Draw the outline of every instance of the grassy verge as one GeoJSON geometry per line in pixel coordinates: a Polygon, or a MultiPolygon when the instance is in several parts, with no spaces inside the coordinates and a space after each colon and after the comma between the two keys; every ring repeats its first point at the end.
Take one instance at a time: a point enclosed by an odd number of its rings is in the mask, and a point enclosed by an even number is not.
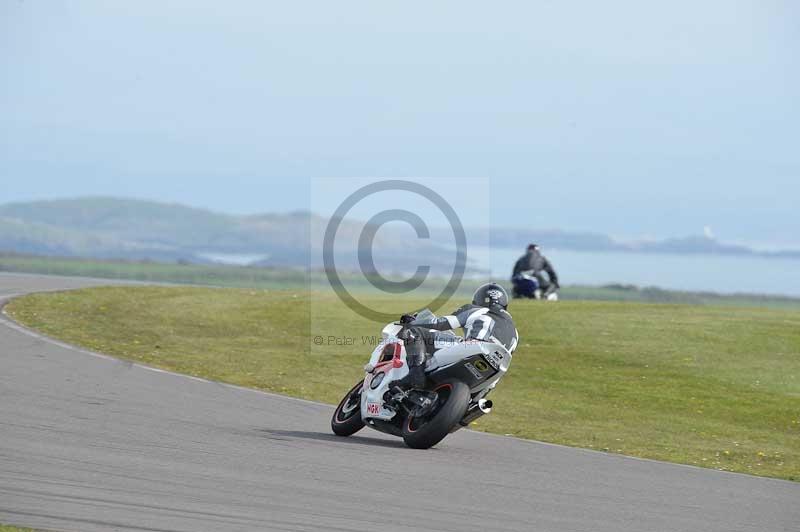
{"type": "Polygon", "coordinates": [[[36,532],[35,530],[27,528],[21,528],[13,526],[0,524],[0,532],[36,532]]]}
{"type": "MultiPolygon", "coordinates": [[[[514,301],[512,308],[522,339],[508,375],[495,392],[496,411],[476,422],[476,429],[624,454],[800,481],[800,313],[786,310],[608,302],[562,302],[554,304],[514,301]]],[[[7,309],[16,320],[60,339],[117,356],[176,371],[334,404],[357,379],[381,326],[350,313],[331,295],[302,291],[277,291],[180,287],[113,287],[29,296],[13,301],[7,309]]],[[[397,314],[424,305],[424,301],[373,297],[369,304],[397,314]]]]}
{"type": "MultiPolygon", "coordinates": [[[[329,285],[324,272],[294,269],[238,266],[100,260],[7,254],[0,253],[0,271],[132,280],[166,283],[224,287],[266,289],[326,289],[329,285]]],[[[744,306],[800,310],[800,298],[747,294],[724,295],[707,292],[690,292],[667,290],[655,287],[641,287],[617,284],[602,286],[564,286],[560,295],[563,300],[577,300],[621,301],[726,306],[744,306]]],[[[349,288],[364,294],[372,290],[361,274],[341,273],[343,281],[349,288]]],[[[425,285],[430,291],[439,293],[446,283],[447,279],[433,279],[425,285]]],[[[464,283],[458,294],[464,296],[471,295],[473,283],[464,283]]]]}

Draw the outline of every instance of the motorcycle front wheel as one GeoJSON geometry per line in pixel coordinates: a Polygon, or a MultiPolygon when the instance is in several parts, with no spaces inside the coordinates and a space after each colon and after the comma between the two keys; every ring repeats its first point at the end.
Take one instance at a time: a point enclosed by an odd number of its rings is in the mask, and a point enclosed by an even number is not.
{"type": "Polygon", "coordinates": [[[405,444],[412,448],[427,449],[439,443],[464,416],[468,406],[470,395],[470,388],[464,383],[457,380],[448,380],[438,385],[432,390],[438,394],[438,405],[431,414],[418,418],[410,416],[404,421],[402,434],[405,444]]]}
{"type": "Polygon", "coordinates": [[[335,435],[342,436],[349,436],[357,432],[365,426],[361,416],[360,406],[361,402],[361,389],[363,385],[363,381],[359,381],[345,396],[336,408],[331,420],[331,428],[335,435]]]}

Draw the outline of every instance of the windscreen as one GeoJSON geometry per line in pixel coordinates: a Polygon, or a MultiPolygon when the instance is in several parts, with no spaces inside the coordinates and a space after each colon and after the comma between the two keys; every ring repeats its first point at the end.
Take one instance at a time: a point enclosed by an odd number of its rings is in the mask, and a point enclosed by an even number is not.
{"type": "Polygon", "coordinates": [[[426,308],[426,309],[420,311],[417,315],[415,321],[426,323],[431,323],[435,322],[437,318],[435,314],[426,308]]]}

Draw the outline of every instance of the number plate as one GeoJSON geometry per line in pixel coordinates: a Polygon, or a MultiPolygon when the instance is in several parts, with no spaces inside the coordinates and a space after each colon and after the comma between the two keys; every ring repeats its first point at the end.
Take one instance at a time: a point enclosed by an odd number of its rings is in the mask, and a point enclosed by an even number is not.
{"type": "Polygon", "coordinates": [[[501,366],[504,357],[499,351],[493,351],[485,354],[484,357],[495,370],[499,370],[501,366]]]}

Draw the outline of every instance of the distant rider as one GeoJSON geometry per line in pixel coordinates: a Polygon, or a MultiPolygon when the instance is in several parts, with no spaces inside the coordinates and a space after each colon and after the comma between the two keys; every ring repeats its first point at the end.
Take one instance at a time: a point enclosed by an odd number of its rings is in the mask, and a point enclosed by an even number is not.
{"type": "Polygon", "coordinates": [[[530,244],[527,248],[526,254],[520,257],[515,263],[512,274],[512,282],[515,288],[514,293],[515,297],[518,296],[517,285],[526,275],[535,277],[542,292],[542,297],[545,298],[560,288],[558,277],[550,262],[545,256],[541,254],[540,247],[536,244],[530,244]],[[542,273],[543,271],[547,274],[547,280],[542,273]]]}
{"type": "MultiPolygon", "coordinates": [[[[438,318],[435,322],[418,322],[413,315],[404,315],[401,320],[407,327],[403,330],[409,374],[395,383],[402,387],[408,386],[420,388],[425,386],[425,364],[429,355],[435,350],[436,335],[430,331],[445,331],[460,328],[464,329],[464,340],[494,342],[504,346],[510,352],[514,352],[518,342],[518,333],[511,315],[507,310],[508,302],[508,294],[502,286],[490,282],[478,288],[473,296],[472,303],[464,305],[449,315],[438,318]]],[[[456,342],[462,340],[453,335],[456,342]]]]}

